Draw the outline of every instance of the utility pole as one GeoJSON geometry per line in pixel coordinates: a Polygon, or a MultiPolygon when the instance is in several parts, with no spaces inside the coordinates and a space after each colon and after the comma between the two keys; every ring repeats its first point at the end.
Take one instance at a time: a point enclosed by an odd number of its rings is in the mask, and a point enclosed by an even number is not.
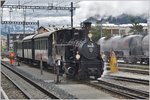
{"type": "Polygon", "coordinates": [[[102,39],[102,20],[100,23],[100,26],[101,24],[100,29],[101,32],[100,36],[102,39]]]}
{"type": "Polygon", "coordinates": [[[26,16],[26,9],[23,9],[24,20],[23,23],[23,37],[25,37],[25,28],[26,16]]]}
{"type": "Polygon", "coordinates": [[[1,0],[0,3],[2,7],[5,2],[5,0],[1,0]]]}
{"type": "MultiPolygon", "coordinates": [[[[10,42],[10,32],[11,30],[9,25],[8,38],[7,36],[8,42],[8,51],[10,51],[10,45],[11,47],[10,42]]],[[[10,22],[11,20],[11,14],[12,10],[11,7],[9,12],[10,16],[10,22]]]]}
{"type": "Polygon", "coordinates": [[[148,22],[147,20],[148,26],[148,33],[150,36],[150,11],[148,14],[148,22]]]}
{"type": "Polygon", "coordinates": [[[73,28],[73,2],[71,2],[71,28],[73,28]]]}

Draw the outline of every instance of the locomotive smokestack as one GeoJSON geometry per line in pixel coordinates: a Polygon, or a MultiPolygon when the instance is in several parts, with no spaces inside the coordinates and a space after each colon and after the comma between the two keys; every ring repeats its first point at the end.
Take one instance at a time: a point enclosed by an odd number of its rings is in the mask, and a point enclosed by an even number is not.
{"type": "Polygon", "coordinates": [[[91,29],[91,22],[83,22],[83,28],[87,31],[87,35],[91,29]]]}
{"type": "Polygon", "coordinates": [[[91,29],[91,22],[86,22],[86,21],[82,23],[82,28],[84,29],[85,39],[88,40],[89,40],[88,36],[89,32],[91,29]]]}

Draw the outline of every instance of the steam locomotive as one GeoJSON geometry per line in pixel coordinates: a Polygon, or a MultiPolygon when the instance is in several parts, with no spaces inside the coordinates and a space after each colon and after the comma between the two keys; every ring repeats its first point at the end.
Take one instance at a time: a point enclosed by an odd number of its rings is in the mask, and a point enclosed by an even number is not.
{"type": "Polygon", "coordinates": [[[99,52],[99,45],[93,41],[91,39],[91,35],[89,32],[91,25],[92,24],[88,22],[84,22],[82,26],[82,28],[71,28],[61,29],[51,28],[49,32],[38,34],[31,35],[26,37],[21,41],[16,41],[15,46],[16,50],[15,51],[17,55],[18,59],[33,63],[39,63],[41,58],[44,66],[48,66],[49,67],[54,68],[54,66],[59,66],[59,71],[64,74],[69,78],[73,78],[81,80],[82,79],[88,79],[90,75],[95,77],[95,79],[100,78],[103,73],[103,69],[104,65],[103,60],[99,52]]]}
{"type": "Polygon", "coordinates": [[[109,59],[110,51],[114,51],[115,52],[117,57],[119,58],[117,59],[122,59],[127,63],[137,63],[139,60],[141,64],[144,62],[148,64],[149,64],[149,35],[144,36],[140,35],[128,35],[126,36],[115,36],[108,39],[105,37],[101,37],[103,38],[99,39],[98,44],[102,45],[101,46],[101,52],[105,52],[104,53],[107,57],[107,59],[109,59]]]}

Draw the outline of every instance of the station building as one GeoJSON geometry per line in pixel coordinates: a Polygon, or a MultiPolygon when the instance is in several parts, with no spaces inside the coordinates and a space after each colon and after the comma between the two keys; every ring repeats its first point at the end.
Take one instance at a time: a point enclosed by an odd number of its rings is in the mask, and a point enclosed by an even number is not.
{"type": "MultiPolygon", "coordinates": [[[[112,36],[117,35],[124,35],[131,34],[133,34],[128,32],[132,29],[130,27],[134,25],[130,24],[122,24],[118,25],[114,24],[102,24],[102,30],[108,30],[111,34],[112,36]]],[[[148,24],[146,23],[141,23],[139,24],[143,26],[143,30],[145,30],[142,32],[147,33],[148,31],[148,24]]]]}

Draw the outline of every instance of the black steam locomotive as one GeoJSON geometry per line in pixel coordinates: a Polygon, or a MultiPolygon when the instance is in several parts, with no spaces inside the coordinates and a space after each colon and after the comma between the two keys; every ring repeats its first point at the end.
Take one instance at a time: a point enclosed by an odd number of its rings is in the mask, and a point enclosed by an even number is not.
{"type": "Polygon", "coordinates": [[[52,31],[48,32],[39,34],[35,34],[30,36],[25,37],[22,41],[17,41],[16,44],[16,52],[18,56],[19,59],[34,63],[39,63],[40,59],[41,56],[42,58],[43,65],[50,67],[54,66],[59,65],[60,72],[66,74],[68,78],[86,79],[90,76],[94,76],[96,78],[94,79],[101,77],[102,73],[103,75],[103,70],[104,64],[100,54],[99,47],[96,43],[91,40],[89,34],[90,36],[89,31],[91,23],[87,22],[85,22],[82,27],[82,28],[77,29],[73,28],[68,29],[49,29],[52,31]]]}

